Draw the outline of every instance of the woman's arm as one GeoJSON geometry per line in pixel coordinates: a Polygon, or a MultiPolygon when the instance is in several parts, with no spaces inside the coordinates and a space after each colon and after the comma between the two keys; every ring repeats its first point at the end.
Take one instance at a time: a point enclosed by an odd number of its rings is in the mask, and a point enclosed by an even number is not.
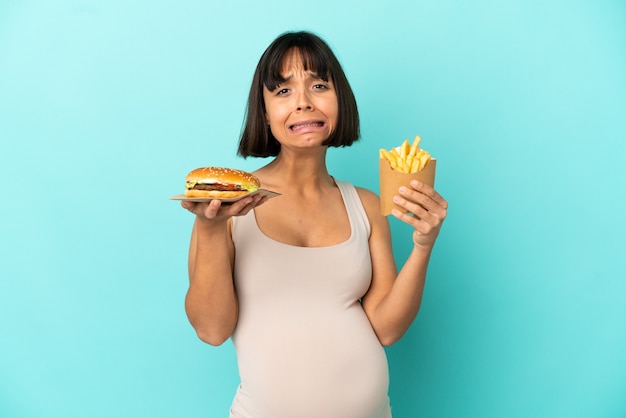
{"type": "Polygon", "coordinates": [[[182,202],[182,206],[197,216],[192,230],[188,262],[190,284],[185,301],[185,307],[188,318],[200,339],[211,345],[220,345],[230,337],[236,325],[238,316],[238,302],[233,280],[233,271],[235,250],[231,234],[231,216],[245,215],[250,209],[266,201],[258,195],[253,198],[245,198],[231,205],[222,206],[220,201],[214,200],[209,203],[200,203],[182,202]]]}
{"type": "Polygon", "coordinates": [[[413,249],[398,274],[392,250],[390,227],[387,219],[380,214],[380,200],[374,193],[360,189],[360,195],[371,223],[370,248],[372,260],[372,284],[363,299],[363,307],[382,345],[391,345],[401,338],[414,320],[420,308],[428,264],[435,241],[447,212],[447,202],[431,187],[418,182],[400,193],[401,198],[395,203],[409,211],[410,215],[395,211],[393,215],[413,227],[413,249]]]}

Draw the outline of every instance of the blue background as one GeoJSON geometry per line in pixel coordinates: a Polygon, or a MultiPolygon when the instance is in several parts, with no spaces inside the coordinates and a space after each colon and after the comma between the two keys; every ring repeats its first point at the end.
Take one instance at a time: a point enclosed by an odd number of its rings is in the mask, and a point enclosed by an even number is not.
{"type": "MultiPolygon", "coordinates": [[[[624,197],[626,144],[626,4],[622,1],[422,1],[295,2],[187,1],[3,0],[0,4],[0,187],[0,417],[225,417],[238,381],[235,355],[230,341],[216,349],[200,342],[187,322],[182,305],[187,284],[186,255],[192,217],[167,197],[180,193],[188,170],[208,164],[254,169],[267,160],[236,158],[235,151],[254,65],[269,42],[284,30],[307,29],[321,34],[335,50],[355,90],[362,118],[362,140],[352,148],[331,150],[328,162],[333,176],[378,191],[377,152],[420,134],[423,147],[438,158],[437,188],[450,202],[450,212],[433,255],[421,313],[404,339],[388,349],[394,417],[626,417],[626,205],[624,197]]],[[[400,264],[410,249],[410,230],[392,219],[395,252],[400,264]]]]}

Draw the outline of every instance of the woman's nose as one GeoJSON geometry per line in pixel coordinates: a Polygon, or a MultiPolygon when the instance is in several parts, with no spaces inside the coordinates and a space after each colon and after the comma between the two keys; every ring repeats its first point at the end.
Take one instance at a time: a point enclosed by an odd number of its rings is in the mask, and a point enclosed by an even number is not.
{"type": "Polygon", "coordinates": [[[303,92],[298,95],[297,108],[297,110],[301,111],[302,110],[312,110],[313,108],[312,102],[311,102],[310,98],[306,92],[303,92]]]}

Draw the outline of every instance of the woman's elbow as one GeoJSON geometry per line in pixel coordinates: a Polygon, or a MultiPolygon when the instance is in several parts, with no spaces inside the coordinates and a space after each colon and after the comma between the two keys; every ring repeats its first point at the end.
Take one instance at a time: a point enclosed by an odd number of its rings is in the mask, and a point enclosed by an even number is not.
{"type": "Polygon", "coordinates": [[[387,337],[381,338],[379,338],[379,340],[380,344],[384,347],[388,347],[392,345],[398,341],[400,339],[388,336],[387,337]]]}
{"type": "Polygon", "coordinates": [[[398,330],[394,331],[390,330],[386,332],[381,332],[377,333],[377,337],[381,345],[385,347],[388,347],[394,344],[402,338],[405,332],[398,330]]]}
{"type": "Polygon", "coordinates": [[[196,333],[199,339],[204,342],[210,345],[215,346],[220,346],[230,338],[230,334],[225,333],[221,332],[214,332],[204,329],[196,329],[196,333]]]}
{"type": "Polygon", "coordinates": [[[201,341],[213,346],[219,346],[229,339],[234,331],[236,320],[226,319],[225,318],[219,319],[206,320],[193,315],[189,315],[189,311],[188,314],[189,321],[196,333],[196,334],[201,341]]]}

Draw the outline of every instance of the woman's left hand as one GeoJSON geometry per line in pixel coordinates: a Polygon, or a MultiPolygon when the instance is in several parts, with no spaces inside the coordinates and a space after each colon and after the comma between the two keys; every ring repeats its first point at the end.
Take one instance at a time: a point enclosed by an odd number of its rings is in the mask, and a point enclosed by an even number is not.
{"type": "Polygon", "coordinates": [[[413,237],[414,246],[428,249],[432,248],[438,235],[440,229],[447,214],[448,203],[443,197],[430,186],[415,180],[411,182],[410,187],[401,187],[399,190],[399,195],[394,196],[394,203],[403,208],[408,212],[404,213],[396,209],[392,209],[393,216],[410,225],[414,228],[413,237]]]}

